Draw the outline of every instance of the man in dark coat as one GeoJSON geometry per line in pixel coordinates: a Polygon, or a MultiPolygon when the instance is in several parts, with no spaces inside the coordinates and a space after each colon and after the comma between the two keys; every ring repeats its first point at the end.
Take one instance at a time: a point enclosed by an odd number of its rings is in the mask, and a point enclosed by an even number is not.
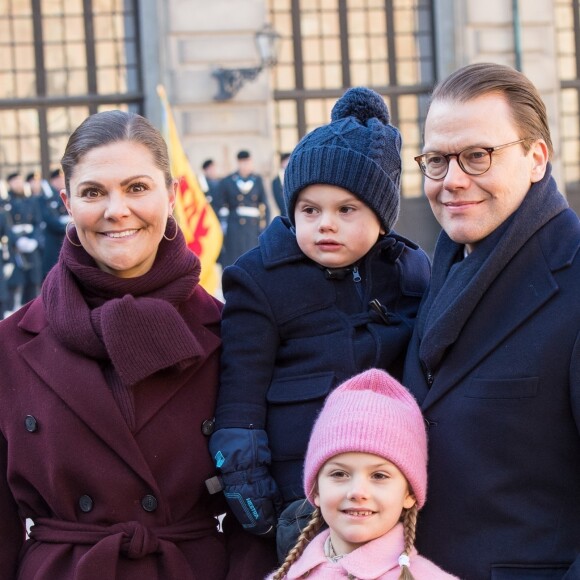
{"type": "Polygon", "coordinates": [[[274,199],[278,207],[278,209],[281,215],[287,215],[284,198],[283,189],[284,172],[288,163],[290,157],[290,153],[282,153],[280,157],[280,168],[276,176],[272,182],[272,191],[274,199]]]}
{"type": "Polygon", "coordinates": [[[60,198],[60,191],[65,188],[63,171],[59,168],[52,171],[48,182],[43,182],[43,195],[39,198],[42,217],[45,224],[44,237],[44,249],[42,258],[43,274],[43,278],[57,261],[58,257],[70,218],[63,203],[60,198]]]}
{"type": "Polygon", "coordinates": [[[4,204],[0,202],[0,319],[3,318],[4,313],[7,309],[9,301],[9,297],[6,278],[8,273],[12,271],[13,265],[10,261],[9,242],[6,217],[4,208],[4,204]],[[5,265],[6,267],[6,274],[5,271],[5,265]]]}
{"type": "Polygon", "coordinates": [[[580,222],[559,191],[551,173],[552,144],[544,105],[536,88],[524,75],[508,67],[487,63],[472,65],[455,72],[434,91],[426,121],[424,153],[416,158],[425,176],[425,193],[443,230],[436,246],[430,289],[421,306],[407,358],[404,381],[422,407],[429,430],[429,493],[418,527],[417,544],[419,552],[465,580],[529,579],[533,578],[578,580],[580,569],[580,222]]]}
{"type": "Polygon", "coordinates": [[[11,291],[11,302],[8,309],[15,310],[38,295],[42,279],[41,249],[40,244],[42,234],[41,225],[42,219],[36,197],[25,194],[24,181],[20,173],[16,172],[9,175],[7,179],[8,185],[9,204],[6,205],[6,215],[9,228],[8,235],[11,253],[14,259],[14,269],[9,281],[9,287],[11,291]]]}
{"type": "Polygon", "coordinates": [[[233,263],[238,257],[258,245],[258,236],[265,228],[269,221],[269,208],[263,183],[262,178],[254,172],[252,160],[249,151],[242,150],[237,154],[238,170],[224,178],[220,184],[219,192],[220,206],[218,213],[220,220],[226,222],[224,245],[220,260],[224,267],[233,263]]]}
{"type": "Polygon", "coordinates": [[[219,199],[219,188],[220,180],[217,175],[217,167],[213,159],[206,159],[202,165],[202,173],[199,177],[199,182],[207,200],[216,214],[217,215],[221,206],[219,199]]]}

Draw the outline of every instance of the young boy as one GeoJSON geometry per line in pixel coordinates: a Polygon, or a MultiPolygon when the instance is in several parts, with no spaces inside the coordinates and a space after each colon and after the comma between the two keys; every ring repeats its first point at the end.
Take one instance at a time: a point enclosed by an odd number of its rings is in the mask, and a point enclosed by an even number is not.
{"type": "Polygon", "coordinates": [[[401,135],[389,122],[389,112],[381,96],[369,89],[361,87],[348,90],[332,109],[331,123],[308,133],[294,149],[285,172],[284,189],[288,218],[276,218],[259,239],[259,246],[245,254],[223,273],[225,304],[222,327],[223,350],[219,398],[210,449],[221,472],[225,494],[243,526],[253,534],[276,535],[280,560],[299,534],[297,518],[308,520],[310,510],[299,511],[305,505],[302,484],[303,463],[310,431],[327,395],[344,380],[366,369],[378,366],[399,377],[419,303],[429,280],[429,259],[419,247],[391,231],[398,215],[400,198],[401,135]]]}

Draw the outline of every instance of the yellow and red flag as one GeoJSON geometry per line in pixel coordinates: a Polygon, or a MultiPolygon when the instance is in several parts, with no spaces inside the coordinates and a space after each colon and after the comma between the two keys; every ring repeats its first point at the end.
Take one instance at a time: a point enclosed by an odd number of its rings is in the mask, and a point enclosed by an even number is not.
{"type": "Polygon", "coordinates": [[[175,217],[182,230],[189,248],[198,255],[201,261],[201,273],[200,284],[210,293],[215,294],[219,284],[218,277],[215,265],[223,244],[223,235],[219,221],[200,186],[182,146],[171,109],[163,86],[158,85],[157,90],[163,106],[163,131],[168,147],[172,174],[179,182],[175,208],[175,217]]]}

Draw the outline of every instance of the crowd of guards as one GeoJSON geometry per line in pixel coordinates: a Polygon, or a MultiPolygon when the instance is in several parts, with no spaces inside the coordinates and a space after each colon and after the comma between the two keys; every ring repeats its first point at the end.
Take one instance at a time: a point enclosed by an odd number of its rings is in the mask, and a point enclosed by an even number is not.
{"type": "Polygon", "coordinates": [[[47,179],[43,179],[40,173],[35,171],[25,176],[19,172],[9,173],[4,180],[0,180],[0,236],[1,248],[0,289],[0,318],[3,318],[38,295],[43,279],[56,262],[69,219],[66,209],[60,198],[60,190],[64,188],[64,177],[61,169],[56,169],[50,173],[47,179]]]}

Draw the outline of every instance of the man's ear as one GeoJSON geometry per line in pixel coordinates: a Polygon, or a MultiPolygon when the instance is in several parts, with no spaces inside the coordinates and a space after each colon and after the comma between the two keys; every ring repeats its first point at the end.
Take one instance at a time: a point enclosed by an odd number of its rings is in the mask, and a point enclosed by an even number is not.
{"type": "Polygon", "coordinates": [[[532,145],[529,152],[532,156],[532,165],[530,179],[532,183],[538,182],[544,177],[549,159],[548,148],[544,140],[542,139],[537,139],[532,145]]]}

